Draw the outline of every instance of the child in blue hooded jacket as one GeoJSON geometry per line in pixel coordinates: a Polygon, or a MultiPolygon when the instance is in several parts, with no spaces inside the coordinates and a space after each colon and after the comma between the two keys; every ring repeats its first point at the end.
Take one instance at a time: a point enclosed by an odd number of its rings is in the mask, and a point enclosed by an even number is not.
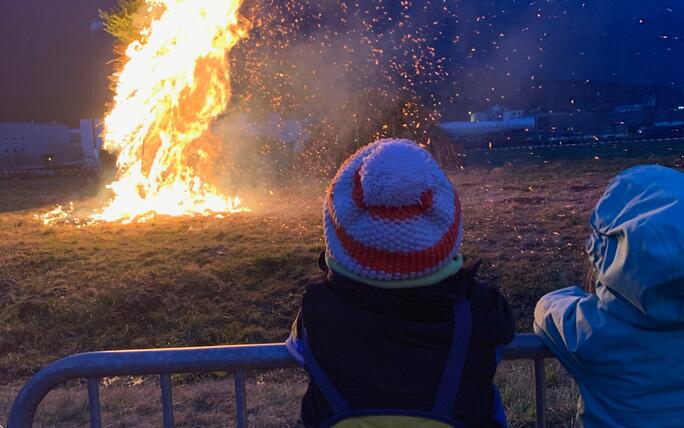
{"type": "Polygon", "coordinates": [[[596,276],[595,293],[588,293],[576,286],[549,293],[538,302],[535,312],[535,331],[559,359],[579,385],[581,397],[575,426],[596,427],[684,427],[684,259],[684,173],[660,166],[642,166],[627,170],[614,179],[593,211],[590,222],[592,233],[587,244],[587,251],[596,276]]]}

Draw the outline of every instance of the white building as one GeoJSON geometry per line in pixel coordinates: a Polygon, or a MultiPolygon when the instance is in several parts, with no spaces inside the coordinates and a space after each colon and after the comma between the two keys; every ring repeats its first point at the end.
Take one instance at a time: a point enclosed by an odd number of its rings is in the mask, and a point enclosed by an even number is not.
{"type": "Polygon", "coordinates": [[[474,137],[516,131],[534,131],[536,127],[536,118],[533,116],[525,116],[524,110],[510,110],[495,104],[489,111],[470,113],[470,121],[462,121],[446,122],[441,124],[441,128],[448,133],[455,137],[474,137]]]}
{"type": "Polygon", "coordinates": [[[99,168],[100,164],[99,155],[101,144],[98,134],[97,127],[94,120],[87,119],[81,121],[79,129],[73,130],[64,125],[55,123],[50,124],[28,123],[0,123],[0,172],[12,171],[57,169],[66,167],[81,168],[99,168]]]}

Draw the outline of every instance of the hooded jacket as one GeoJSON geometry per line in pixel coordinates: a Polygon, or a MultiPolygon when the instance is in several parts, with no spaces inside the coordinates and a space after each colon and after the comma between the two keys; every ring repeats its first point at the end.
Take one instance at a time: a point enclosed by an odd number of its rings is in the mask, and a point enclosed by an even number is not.
{"type": "Polygon", "coordinates": [[[597,274],[596,295],[586,293],[576,286],[549,293],[538,302],[535,312],[535,331],[559,359],[578,383],[581,394],[576,426],[597,427],[684,427],[684,174],[672,169],[656,166],[630,168],[615,178],[593,211],[590,222],[592,233],[587,243],[587,252],[597,274]]]}
{"type": "MultiPolygon", "coordinates": [[[[516,331],[511,308],[497,290],[475,279],[478,263],[469,261],[455,274],[432,286],[406,289],[384,289],[361,283],[326,268],[322,258],[318,263],[327,273],[325,281],[308,286],[288,344],[295,358],[300,353],[294,348],[302,333],[302,322],[306,327],[309,342],[321,367],[354,409],[392,408],[430,410],[442,374],[453,338],[453,306],[458,300],[466,298],[471,309],[472,327],[470,345],[466,357],[453,416],[467,427],[498,427],[497,394],[492,382],[497,366],[496,346],[510,343],[516,331]]],[[[302,420],[305,427],[317,427],[334,415],[315,382],[310,382],[302,403],[302,420]]]]}

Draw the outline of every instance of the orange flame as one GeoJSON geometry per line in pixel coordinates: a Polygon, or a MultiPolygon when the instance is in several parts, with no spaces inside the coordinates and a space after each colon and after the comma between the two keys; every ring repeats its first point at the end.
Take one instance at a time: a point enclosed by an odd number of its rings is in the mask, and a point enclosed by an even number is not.
{"type": "Polygon", "coordinates": [[[158,214],[172,216],[225,213],[245,211],[239,198],[225,196],[207,179],[209,154],[212,148],[211,123],[229,106],[231,94],[229,52],[248,33],[249,25],[238,13],[243,0],[144,0],[147,13],[157,15],[142,32],[140,39],[130,44],[126,52],[126,62],[121,72],[116,75],[116,93],[113,107],[105,119],[104,149],[117,154],[118,180],[108,186],[115,195],[104,208],[91,216],[91,221],[120,221],[125,223],[148,220],[158,214]]]}

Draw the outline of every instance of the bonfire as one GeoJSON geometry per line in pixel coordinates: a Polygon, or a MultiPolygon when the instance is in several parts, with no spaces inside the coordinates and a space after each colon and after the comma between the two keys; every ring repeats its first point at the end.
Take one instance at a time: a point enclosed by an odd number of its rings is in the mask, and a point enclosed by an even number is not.
{"type": "MultiPolygon", "coordinates": [[[[231,95],[230,53],[234,46],[248,34],[249,23],[238,13],[243,0],[145,0],[144,13],[150,18],[135,41],[127,47],[122,69],[114,75],[115,94],[111,108],[104,121],[104,149],[117,155],[117,180],[107,186],[113,195],[108,202],[89,217],[90,222],[120,222],[125,223],[146,221],[156,216],[219,215],[247,210],[238,196],[228,196],[221,192],[212,179],[212,156],[219,141],[212,135],[211,124],[229,107],[231,95]]],[[[65,216],[51,212],[42,217],[45,223],[64,220],[65,216]]]]}

